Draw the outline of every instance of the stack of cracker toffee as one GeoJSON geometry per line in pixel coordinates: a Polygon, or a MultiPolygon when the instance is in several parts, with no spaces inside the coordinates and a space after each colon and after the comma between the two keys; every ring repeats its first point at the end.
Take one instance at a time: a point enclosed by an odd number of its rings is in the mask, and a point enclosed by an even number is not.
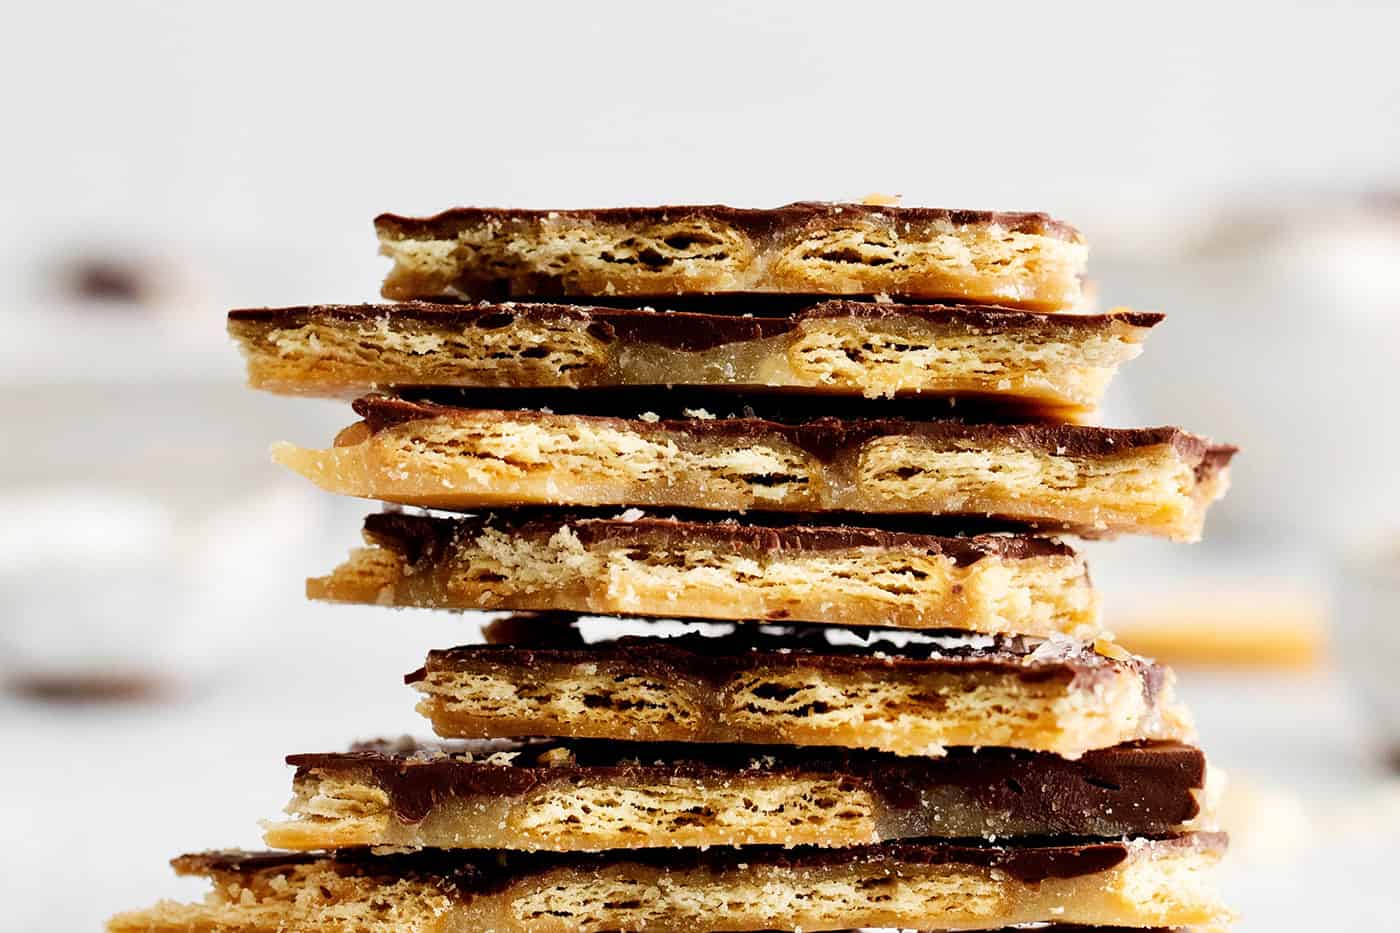
{"type": "Polygon", "coordinates": [[[433,652],[408,679],[439,741],[368,742],[345,752],[296,755],[291,818],[268,826],[269,853],[213,852],[176,858],[177,872],[208,876],[213,892],[199,905],[166,903],[112,920],[112,931],[810,931],[873,927],[987,931],[1025,925],[1203,929],[1229,922],[1208,877],[1226,844],[1200,813],[1207,770],[1168,671],[1116,647],[1105,633],[1083,559],[1053,535],[1198,537],[1234,451],[1174,428],[1112,429],[1085,425],[1118,365],[1134,357],[1159,314],[1055,314],[1078,304],[1087,250],[1077,231],[1043,215],[807,203],[770,210],[694,207],[568,211],[456,209],[426,219],[378,218],[390,304],[233,311],[229,321],[258,389],[352,399],[359,419],[322,451],[278,444],[275,459],[333,492],[395,504],[365,521],[367,546],[307,589],[317,600],[499,612],[476,643],[433,652]]]}

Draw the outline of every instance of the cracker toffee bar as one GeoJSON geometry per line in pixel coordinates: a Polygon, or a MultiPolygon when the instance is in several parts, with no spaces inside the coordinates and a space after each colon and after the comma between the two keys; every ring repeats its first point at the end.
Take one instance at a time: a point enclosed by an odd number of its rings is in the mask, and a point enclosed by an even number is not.
{"type": "Polygon", "coordinates": [[[917,633],[807,626],[784,628],[750,625],[730,626],[724,635],[693,631],[672,637],[627,636],[590,641],[569,616],[517,616],[491,624],[487,644],[430,652],[424,667],[405,678],[424,695],[418,709],[445,738],[496,738],[532,735],[627,740],[805,745],[876,749],[901,755],[936,756],[955,746],[1023,748],[1075,758],[1090,750],[1142,739],[1190,740],[1189,717],[1175,699],[1171,672],[1119,651],[1114,658],[1067,639],[1038,641],[1017,636],[930,636],[917,633]]]}
{"type": "Polygon", "coordinates": [[[829,301],[774,317],[743,316],[741,309],[764,305],[750,297],[715,298],[711,306],[726,313],[695,313],[550,304],[435,305],[431,304],[342,305],[236,310],[229,313],[229,333],[241,344],[252,386],[276,392],[349,398],[380,388],[407,386],[633,388],[681,385],[880,397],[913,394],[948,397],[1011,409],[1055,411],[1068,418],[1093,410],[1120,364],[1137,356],[1147,332],[1162,315],[1124,311],[1103,315],[1050,315],[996,308],[829,301]]]}
{"type": "Polygon", "coordinates": [[[1229,920],[1208,879],[1226,844],[1218,834],[1193,834],[1157,839],[1006,847],[924,842],[841,849],[724,848],[560,855],[428,850],[407,854],[370,855],[367,850],[344,849],[331,856],[314,854],[218,852],[184,856],[173,861],[178,873],[209,877],[213,891],[199,904],[164,903],[111,920],[111,933],[160,933],[194,930],[260,931],[281,930],[433,933],[651,931],[833,930],[862,927],[982,929],[1037,922],[1162,927],[1223,923],[1229,920]]]}
{"type": "Polygon", "coordinates": [[[571,740],[426,742],[368,742],[347,753],[292,755],[287,761],[296,767],[289,820],[268,825],[265,840],[272,847],[303,850],[362,845],[375,846],[569,851],[770,844],[851,847],[898,839],[1050,836],[1113,837],[1171,834],[1199,816],[1207,769],[1200,750],[1176,743],[1136,744],[1089,752],[1075,762],[1050,754],[996,749],[955,749],[943,758],[901,757],[879,753],[782,746],[766,747],[571,740]]]}
{"type": "Polygon", "coordinates": [[[327,576],[307,581],[310,598],[378,605],[457,609],[562,610],[575,612],[821,623],[1068,636],[1092,640],[1101,635],[1096,596],[1083,560],[1071,548],[1053,539],[1021,535],[941,536],[856,526],[806,525],[769,526],[731,521],[650,517],[638,514],[607,518],[566,513],[506,513],[456,518],[388,512],[367,516],[364,527],[366,546],[327,576]]]}
{"type": "Polygon", "coordinates": [[[887,295],[926,300],[996,303],[1042,311],[1064,310],[1080,303],[1088,247],[1076,229],[1041,213],[1016,213],[805,202],[762,211],[710,205],[558,211],[457,208],[423,219],[384,214],[374,220],[382,253],[394,261],[381,292],[388,299],[490,299],[770,292],[835,295],[887,295]]]}
{"type": "Polygon", "coordinates": [[[332,492],[420,506],[467,510],[520,505],[621,506],[735,511],[850,512],[995,518],[1039,528],[1099,535],[1134,532],[1192,541],[1199,537],[1208,505],[1228,488],[1228,464],[1236,450],[1172,428],[1118,429],[1061,425],[971,423],[950,419],[923,421],[904,418],[837,418],[821,415],[821,400],[792,398],[760,415],[750,407],[729,418],[692,410],[690,417],[664,418],[654,413],[625,418],[578,412],[588,398],[570,390],[553,394],[543,410],[512,410],[511,392],[487,391],[459,399],[459,405],[372,396],[355,401],[362,421],[341,432],[330,450],[275,444],[273,458],[332,492]]]}

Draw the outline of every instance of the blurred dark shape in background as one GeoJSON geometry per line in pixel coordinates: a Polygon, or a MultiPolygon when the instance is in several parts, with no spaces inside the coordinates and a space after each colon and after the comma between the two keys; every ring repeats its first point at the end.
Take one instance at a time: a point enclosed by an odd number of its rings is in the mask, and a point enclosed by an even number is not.
{"type": "Polygon", "coordinates": [[[159,293],[158,270],[148,261],[134,258],[97,254],[78,254],[63,259],[54,276],[55,292],[60,298],[106,306],[119,306],[127,308],[140,308],[153,302],[159,293]]]}

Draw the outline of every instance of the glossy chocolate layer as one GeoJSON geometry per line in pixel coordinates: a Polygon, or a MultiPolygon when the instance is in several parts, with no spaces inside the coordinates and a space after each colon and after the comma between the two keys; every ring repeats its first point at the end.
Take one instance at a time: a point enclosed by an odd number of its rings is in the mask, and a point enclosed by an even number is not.
{"type": "Polygon", "coordinates": [[[1193,792],[1204,786],[1205,760],[1199,749],[1175,743],[1143,743],[1091,751],[1073,762],[1052,754],[1004,749],[952,749],[945,758],[902,757],[878,752],[784,746],[709,745],[700,750],[694,744],[542,739],[417,743],[379,741],[361,744],[348,753],[291,755],[299,779],[311,774],[344,775],[379,786],[399,820],[416,824],[443,801],[472,796],[520,796],[549,783],[611,782],[638,785],[693,778],[715,787],[754,777],[794,778],[806,774],[833,776],[845,786],[870,792],[892,811],[915,810],[930,790],[950,786],[964,790],[980,809],[1044,828],[1046,835],[1091,835],[1108,812],[1130,835],[1161,834],[1195,817],[1200,812],[1193,792]],[[562,754],[564,763],[544,763],[562,754]]]}
{"type": "Polygon", "coordinates": [[[1019,636],[937,635],[885,629],[853,629],[831,626],[799,626],[706,624],[721,635],[695,631],[669,637],[628,636],[586,641],[577,614],[561,613],[521,613],[490,623],[484,631],[488,644],[430,651],[425,666],[405,677],[407,684],[423,681],[430,672],[456,670],[479,663],[501,661],[520,666],[614,662],[664,683],[673,678],[702,678],[720,685],[739,672],[760,666],[771,669],[802,667],[837,672],[933,672],[1008,674],[1029,683],[1058,679],[1087,690],[1127,669],[1140,679],[1150,705],[1164,684],[1166,670],[1141,657],[1130,656],[1120,660],[1096,653],[1091,647],[1068,639],[1046,642],[1019,636]]]}
{"type": "MultiPolygon", "coordinates": [[[[943,539],[1020,538],[1030,542],[1060,543],[1060,539],[1027,533],[1027,523],[992,516],[931,515],[904,513],[871,513],[844,511],[797,512],[772,512],[750,511],[742,514],[742,526],[760,529],[779,529],[795,527],[814,527],[848,528],[943,539]]],[[[624,506],[579,506],[523,505],[462,514],[463,518],[501,521],[512,525],[555,521],[565,514],[572,520],[618,520],[626,510],[624,506]]],[[[737,520],[714,511],[691,508],[658,507],[652,510],[657,518],[685,523],[728,523],[737,520]]],[[[418,514],[394,511],[400,507],[388,502],[385,514],[418,514]]],[[[1033,550],[1039,543],[1027,543],[1033,550]]]]}
{"type": "MultiPolygon", "coordinates": [[[[953,396],[933,393],[901,395],[871,399],[861,396],[795,392],[769,387],[712,385],[549,387],[469,387],[398,385],[391,391],[398,400],[438,405],[444,408],[532,411],[629,420],[642,414],[658,416],[669,427],[716,421],[767,421],[792,426],[815,421],[938,421],[954,419],[962,423],[999,424],[1057,424],[1064,421],[1063,412],[1007,395],[953,396]]],[[[717,433],[713,427],[695,433],[717,433]]]]}
{"type": "Polygon", "coordinates": [[[1013,232],[1046,236],[1077,242],[1083,241],[1080,233],[1072,226],[1041,212],[1011,212],[819,202],[797,202],[777,208],[749,209],[720,205],[679,205],[570,210],[539,210],[463,207],[453,208],[428,217],[413,218],[387,213],[379,215],[374,221],[377,231],[405,236],[431,236],[469,225],[498,225],[522,221],[562,220],[604,224],[655,224],[693,220],[712,221],[734,227],[753,237],[765,237],[780,229],[825,228],[837,223],[876,217],[899,223],[915,224],[996,225],[1013,232]]]}
{"type": "Polygon", "coordinates": [[[730,520],[684,520],[672,517],[608,518],[567,510],[551,510],[539,512],[498,512],[478,516],[447,518],[387,511],[366,516],[364,531],[376,543],[396,551],[413,566],[447,553],[459,539],[472,539],[490,528],[521,536],[548,536],[567,525],[584,546],[609,541],[628,542],[659,537],[677,542],[721,541],[732,547],[770,552],[820,552],[859,548],[916,549],[945,556],[964,567],[989,556],[1011,560],[1054,555],[1073,555],[1072,549],[1055,539],[1026,535],[983,535],[964,537],[911,533],[878,528],[828,524],[767,526],[730,520]]]}
{"type": "Polygon", "coordinates": [[[1091,315],[1071,314],[1048,315],[993,306],[904,304],[830,300],[779,311],[782,316],[762,316],[773,313],[773,304],[752,296],[707,296],[709,313],[545,303],[506,302],[459,305],[420,302],[353,305],[328,305],[232,310],[228,315],[230,326],[259,325],[268,328],[293,328],[319,321],[358,324],[384,321],[409,322],[427,327],[499,329],[520,321],[570,321],[587,328],[592,337],[606,343],[646,343],[687,351],[701,351],[725,344],[761,339],[786,333],[809,321],[843,318],[875,322],[912,319],[958,332],[1064,335],[1110,328],[1117,322],[1144,329],[1157,325],[1165,316],[1156,313],[1130,312],[1091,315]]]}
{"type": "MultiPolygon", "coordinates": [[[[893,870],[900,865],[961,865],[998,870],[1028,884],[1051,878],[1075,878],[1109,870],[1127,861],[1135,846],[1145,845],[1160,849],[1191,848],[1217,852],[1225,847],[1223,833],[1177,835],[1151,841],[1091,841],[1050,839],[1018,847],[930,842],[890,843],[841,849],[763,846],[693,850],[656,849],[590,854],[511,853],[490,851],[426,849],[408,853],[374,855],[367,849],[339,849],[332,860],[342,873],[392,880],[414,878],[452,885],[462,897],[498,892],[513,883],[553,869],[568,868],[591,872],[613,866],[630,864],[663,870],[699,869],[716,873],[748,870],[752,866],[798,869],[883,862],[893,870]]],[[[308,864],[328,858],[325,854],[227,851],[184,855],[171,861],[178,873],[186,875],[249,874],[308,864]]]]}
{"type": "Polygon", "coordinates": [[[1169,445],[1194,468],[1198,479],[1213,474],[1228,464],[1238,448],[1214,443],[1175,427],[1113,428],[1068,425],[974,423],[955,419],[913,420],[906,417],[831,417],[835,408],[837,413],[907,411],[895,400],[848,399],[839,404],[835,399],[795,396],[749,400],[745,395],[650,392],[642,402],[630,391],[609,406],[598,401],[607,397],[568,389],[524,390],[462,389],[445,396],[402,398],[375,395],[358,398],[352,406],[374,433],[413,421],[453,417],[466,410],[491,412],[503,420],[529,421],[549,416],[539,411],[518,409],[534,405],[552,413],[594,418],[641,433],[659,430],[681,432],[697,438],[717,437],[742,442],[777,436],[819,459],[828,460],[871,439],[887,436],[911,436],[948,444],[1015,448],[1077,458],[1105,457],[1152,446],[1169,445]],[[656,412],[657,422],[620,417],[618,400],[626,398],[626,413],[656,412]],[[676,417],[666,408],[694,409],[698,404],[715,417],[676,417]],[[452,405],[441,404],[436,397],[451,397],[452,405]]]}

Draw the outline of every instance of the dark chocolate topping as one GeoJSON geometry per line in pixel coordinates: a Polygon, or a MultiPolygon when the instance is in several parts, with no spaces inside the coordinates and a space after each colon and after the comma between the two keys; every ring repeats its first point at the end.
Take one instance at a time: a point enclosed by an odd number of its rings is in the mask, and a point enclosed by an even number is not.
{"type": "Polygon", "coordinates": [[[993,636],[818,625],[790,626],[704,622],[704,629],[673,636],[627,636],[586,641],[577,621],[584,616],[566,612],[518,613],[491,623],[483,630],[488,644],[430,651],[424,667],[404,677],[409,684],[425,680],[430,673],[500,663],[531,668],[553,664],[616,663],[665,681],[700,678],[720,685],[741,672],[760,668],[800,667],[877,676],[898,672],[992,673],[1015,676],[1026,683],[1057,679],[1085,690],[1126,670],[1142,680],[1144,695],[1152,702],[1160,690],[1166,673],[1155,664],[1138,656],[1120,660],[1097,654],[1090,646],[1064,638],[1048,642],[1021,636],[993,636]]]}
{"type": "Polygon", "coordinates": [[[348,753],[289,755],[300,779],[312,773],[347,774],[379,786],[401,822],[418,822],[443,801],[474,795],[518,796],[551,782],[614,781],[640,783],[694,777],[713,787],[747,777],[825,775],[871,790],[893,809],[916,808],[928,788],[951,785],[967,789],[984,810],[1032,819],[1055,834],[1088,834],[1085,817],[1112,813],[1135,833],[1162,833],[1199,813],[1193,790],[1203,787],[1206,761],[1198,749],[1175,743],[1142,743],[1092,751],[1073,762],[1052,754],[996,748],[952,750],[943,758],[902,757],[881,752],[783,746],[711,745],[700,751],[693,744],[534,739],[420,743],[365,742],[348,753]],[[543,764],[541,755],[567,751],[566,764],[543,764]]]}
{"type": "Polygon", "coordinates": [[[789,332],[805,321],[844,318],[866,321],[913,319],[959,331],[1032,333],[1050,335],[1107,329],[1117,323],[1148,329],[1163,320],[1162,314],[1130,311],[1090,315],[1037,313],[989,306],[896,304],[834,300],[807,304],[778,316],[742,316],[763,313],[771,304],[728,296],[709,296],[712,313],[616,308],[550,303],[487,303],[464,305],[421,303],[312,306],[232,310],[229,314],[230,323],[252,323],[281,328],[299,327],[313,321],[410,323],[428,327],[499,329],[518,321],[576,321],[602,342],[647,343],[689,351],[699,351],[730,343],[761,339],[789,332]],[[758,311],[748,311],[750,302],[758,311]]]}
{"type": "Polygon", "coordinates": [[[1011,231],[1082,242],[1082,235],[1072,226],[1041,212],[1010,212],[818,202],[798,202],[772,209],[747,209],[721,205],[679,205],[572,210],[537,210],[466,207],[452,208],[429,217],[413,218],[387,213],[374,218],[377,231],[405,237],[420,237],[470,226],[532,223],[559,218],[606,224],[649,224],[707,220],[729,225],[759,239],[780,230],[823,229],[852,220],[880,220],[904,224],[950,223],[957,225],[995,224],[1011,231]]]}
{"type": "MultiPolygon", "coordinates": [[[[695,436],[726,437],[742,441],[777,436],[821,459],[831,459],[841,452],[880,436],[913,436],[947,443],[1006,446],[1070,457],[1108,456],[1143,447],[1170,445],[1197,470],[1198,477],[1224,467],[1237,450],[1233,446],[1218,445],[1174,427],[1116,428],[1054,424],[1010,424],[974,423],[954,419],[912,420],[905,418],[831,418],[834,398],[799,396],[761,400],[759,412],[740,395],[706,396],[713,418],[665,418],[652,422],[599,413],[589,401],[594,395],[567,389],[541,391],[531,397],[554,413],[598,419],[638,433],[673,431],[695,436]]],[[[465,411],[490,411],[503,420],[532,421],[548,416],[538,411],[519,410],[523,390],[499,389],[454,391],[454,405],[445,405],[426,399],[417,400],[376,395],[357,398],[352,407],[375,433],[411,421],[456,417],[465,411]]],[[[694,407],[698,397],[684,391],[673,396],[650,392],[644,402],[630,401],[629,408],[655,411],[671,398],[684,407],[694,407]]],[[[868,399],[847,399],[849,405],[863,404],[871,411],[868,399]]],[[[886,400],[878,407],[888,412],[892,400],[886,400]]]]}
{"type": "MultiPolygon", "coordinates": [[[[778,529],[800,526],[866,529],[925,537],[956,538],[995,536],[1037,538],[1043,541],[1057,541],[1053,538],[1039,538],[1040,532],[1035,524],[996,516],[908,513],[868,513],[845,510],[775,512],[751,511],[741,514],[742,525],[778,529]]],[[[567,515],[572,522],[590,519],[617,521],[627,506],[615,504],[602,506],[519,505],[467,512],[447,509],[438,511],[475,518],[492,517],[508,524],[556,521],[567,515]]],[[[656,507],[654,517],[685,522],[707,523],[717,521],[723,523],[739,520],[734,516],[697,508],[656,507]]],[[[387,511],[395,511],[398,507],[389,504],[387,511]]]]}
{"type": "Polygon", "coordinates": [[[1055,539],[1026,535],[984,535],[964,537],[909,533],[868,527],[828,525],[790,525],[771,527],[730,520],[688,520],[649,516],[632,519],[594,517],[563,510],[544,515],[500,512],[468,517],[446,518],[400,512],[375,513],[365,517],[364,530],[374,541],[403,555],[412,566],[442,557],[461,539],[470,539],[491,528],[522,536],[550,536],[567,525],[584,545],[608,541],[635,542],[660,538],[679,542],[710,541],[720,546],[768,553],[840,550],[859,547],[914,549],[945,555],[963,567],[989,556],[1012,560],[1054,555],[1074,555],[1073,550],[1055,539]]]}
{"type": "Polygon", "coordinates": [[[698,421],[766,420],[791,426],[817,420],[864,421],[868,420],[920,422],[954,419],[962,423],[1001,424],[1057,424],[1064,421],[1063,413],[1052,406],[1021,398],[993,393],[967,393],[952,396],[939,393],[915,393],[875,399],[849,394],[834,394],[751,385],[651,385],[640,391],[638,386],[540,387],[493,386],[489,387],[394,385],[391,394],[400,399],[459,409],[529,411],[628,419],[648,412],[665,421],[688,425],[698,421]]]}
{"type": "Polygon", "coordinates": [[[228,873],[247,875],[328,860],[331,869],[346,874],[388,879],[417,878],[451,885],[463,896],[498,892],[519,881],[553,869],[573,868],[588,872],[630,864],[671,871],[700,870],[715,876],[759,865],[797,869],[838,865],[881,864],[895,870],[901,865],[963,865],[1000,870],[1025,883],[1035,883],[1050,878],[1074,878],[1109,870],[1129,859],[1136,845],[1158,850],[1188,848],[1218,852],[1226,846],[1223,833],[1192,833],[1141,841],[1091,841],[1051,838],[1013,847],[920,841],[842,848],[757,846],[707,849],[641,849],[616,852],[567,854],[427,849],[406,853],[374,855],[367,849],[340,849],[329,859],[325,854],[229,851],[184,855],[171,862],[182,875],[228,873]]]}

